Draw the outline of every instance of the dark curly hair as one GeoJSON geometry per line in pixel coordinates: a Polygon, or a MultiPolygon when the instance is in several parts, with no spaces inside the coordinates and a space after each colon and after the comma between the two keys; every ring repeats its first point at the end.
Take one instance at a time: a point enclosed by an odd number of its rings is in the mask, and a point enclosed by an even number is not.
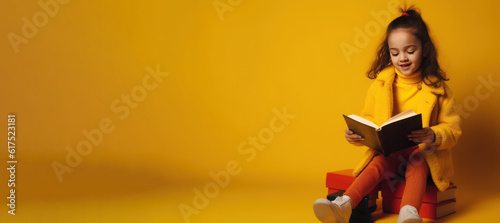
{"type": "Polygon", "coordinates": [[[443,81],[448,81],[445,73],[440,67],[437,58],[437,51],[435,45],[430,37],[426,23],[423,20],[418,10],[412,6],[406,9],[400,8],[402,15],[392,21],[388,26],[385,35],[384,41],[378,46],[376,57],[366,75],[371,79],[375,79],[379,73],[385,68],[391,65],[392,61],[391,60],[388,43],[388,38],[392,31],[400,28],[407,29],[421,41],[422,47],[427,50],[426,56],[423,57],[420,67],[424,83],[429,86],[439,87],[443,81]],[[433,76],[436,78],[431,78],[433,76]]]}

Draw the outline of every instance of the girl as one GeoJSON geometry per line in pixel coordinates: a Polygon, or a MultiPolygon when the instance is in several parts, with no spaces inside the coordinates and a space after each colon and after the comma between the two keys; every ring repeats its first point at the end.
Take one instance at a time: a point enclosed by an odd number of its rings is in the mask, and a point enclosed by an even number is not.
{"type": "MultiPolygon", "coordinates": [[[[450,148],[454,146],[461,134],[460,118],[454,107],[454,96],[444,81],[448,80],[438,64],[436,49],[429,35],[426,24],[416,10],[411,7],[406,10],[401,9],[402,15],[392,21],[388,26],[383,43],[379,46],[376,58],[367,74],[370,79],[375,79],[368,90],[368,94],[361,115],[379,125],[394,115],[409,109],[422,114],[423,129],[417,130],[408,135],[409,139],[420,144],[385,157],[374,150],[368,149],[364,158],[353,173],[357,178],[344,194],[332,202],[325,199],[318,199],[314,204],[314,211],[318,219],[323,222],[348,222],[353,208],[384,179],[388,179],[398,176],[405,176],[406,186],[402,199],[398,223],[423,222],[418,212],[422,203],[429,174],[435,184],[442,192],[449,187],[453,171],[450,148]]],[[[346,128],[345,137],[350,144],[361,146],[362,137],[346,128]]]]}

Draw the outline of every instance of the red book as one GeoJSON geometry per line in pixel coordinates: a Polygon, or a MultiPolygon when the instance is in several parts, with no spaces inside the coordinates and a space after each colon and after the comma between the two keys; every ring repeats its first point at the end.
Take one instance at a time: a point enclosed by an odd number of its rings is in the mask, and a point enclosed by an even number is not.
{"type": "Polygon", "coordinates": [[[355,178],[352,173],[354,169],[345,169],[347,170],[343,170],[332,172],[328,172],[326,178],[326,187],[329,188],[340,190],[347,190],[348,187],[354,182],[355,178]]]}
{"type": "MultiPolygon", "coordinates": [[[[446,200],[455,199],[456,186],[452,185],[446,190],[441,192],[435,185],[427,185],[425,193],[423,200],[424,203],[431,203],[436,204],[446,200]]],[[[402,198],[405,186],[405,182],[403,181],[392,180],[390,181],[383,180],[381,184],[381,196],[385,198],[385,197],[396,198],[402,198]]]]}
{"type": "MultiPolygon", "coordinates": [[[[335,192],[339,190],[347,190],[349,186],[353,183],[356,178],[352,175],[353,169],[344,169],[346,170],[342,170],[333,172],[328,172],[326,178],[326,186],[328,189],[328,194],[330,194],[335,192]]],[[[378,191],[380,190],[380,186],[377,186],[369,195],[369,199],[374,199],[378,198],[378,191]]]]}
{"type": "MultiPolygon", "coordinates": [[[[455,206],[456,200],[454,199],[443,201],[437,204],[427,203],[422,203],[419,213],[420,217],[431,219],[437,219],[455,212],[455,206]]],[[[384,213],[394,213],[398,214],[400,210],[401,200],[400,198],[383,197],[382,205],[384,213]]]]}

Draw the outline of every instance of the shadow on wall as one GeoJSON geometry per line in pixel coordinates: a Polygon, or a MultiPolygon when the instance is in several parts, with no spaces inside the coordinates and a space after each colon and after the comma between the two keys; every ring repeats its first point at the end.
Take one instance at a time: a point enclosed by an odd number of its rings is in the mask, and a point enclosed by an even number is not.
{"type": "Polygon", "coordinates": [[[500,129],[498,126],[500,123],[500,119],[497,114],[499,113],[498,109],[486,106],[496,106],[496,103],[491,105],[484,104],[483,108],[471,113],[470,117],[463,119],[462,127],[463,133],[456,147],[453,148],[453,159],[455,171],[455,179],[458,189],[457,194],[462,194],[467,195],[460,198],[460,208],[466,208],[485,199],[500,196],[500,190],[497,185],[500,183],[500,129]],[[470,196],[471,199],[466,199],[472,194],[475,196],[470,196]]]}

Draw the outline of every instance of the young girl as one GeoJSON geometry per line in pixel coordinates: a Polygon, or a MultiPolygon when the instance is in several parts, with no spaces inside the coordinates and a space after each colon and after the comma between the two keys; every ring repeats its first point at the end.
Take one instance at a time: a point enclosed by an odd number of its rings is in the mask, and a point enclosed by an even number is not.
{"type": "MultiPolygon", "coordinates": [[[[394,115],[409,109],[422,114],[423,129],[417,130],[408,135],[409,139],[420,144],[385,157],[374,150],[368,149],[365,156],[353,173],[357,178],[344,194],[333,201],[318,199],[314,204],[314,211],[318,219],[323,222],[348,222],[353,208],[378,185],[380,181],[398,176],[405,176],[406,185],[402,200],[398,223],[423,222],[418,213],[422,203],[429,174],[435,184],[442,192],[449,187],[453,172],[450,148],[454,146],[462,133],[459,124],[460,118],[454,107],[454,96],[444,81],[448,80],[438,64],[436,49],[429,35],[426,24],[415,9],[402,10],[402,15],[392,21],[387,28],[385,39],[378,49],[376,58],[367,74],[370,79],[375,79],[368,90],[368,94],[361,115],[379,125],[394,115]]],[[[346,128],[345,137],[349,143],[359,146],[364,139],[346,128]]]]}

